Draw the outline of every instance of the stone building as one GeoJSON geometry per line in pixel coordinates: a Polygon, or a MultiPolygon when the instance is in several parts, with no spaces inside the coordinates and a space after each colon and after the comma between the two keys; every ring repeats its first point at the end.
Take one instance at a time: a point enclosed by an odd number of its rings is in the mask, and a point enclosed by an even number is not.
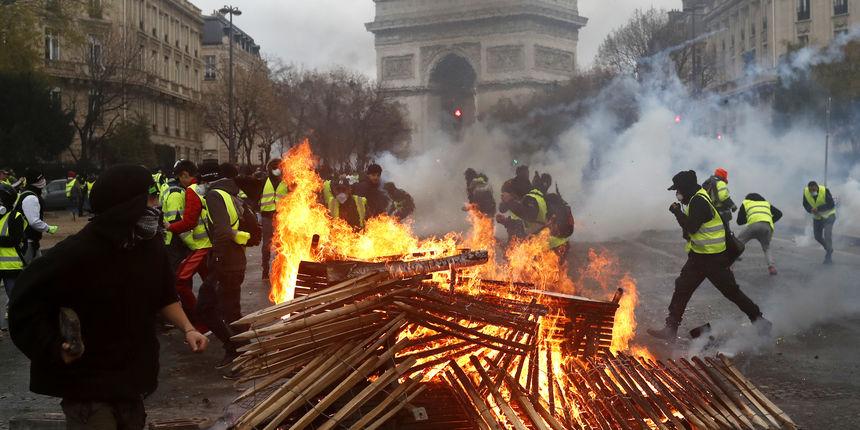
{"type": "MultiPolygon", "coordinates": [[[[109,111],[102,123],[114,122],[119,115],[126,120],[138,115],[150,122],[153,143],[169,150],[157,160],[162,166],[172,164],[173,159],[184,158],[199,161],[201,157],[201,132],[200,109],[203,66],[200,42],[203,22],[199,9],[187,0],[89,0],[85,16],[80,17],[76,25],[84,37],[70,37],[45,28],[45,72],[57,79],[58,87],[55,91],[65,100],[77,106],[86,106],[90,102],[92,82],[88,81],[92,75],[85,72],[92,58],[109,54],[105,44],[122,40],[124,50],[135,53],[127,72],[135,76],[122,91],[126,92],[129,100],[122,109],[109,111]]],[[[80,153],[80,143],[77,138],[70,149],[76,156],[80,153]]],[[[75,161],[71,153],[63,156],[65,162],[75,161]]],[[[113,52],[120,52],[115,46],[113,52]]]]}
{"type": "Polygon", "coordinates": [[[556,82],[568,80],[576,72],[576,53],[579,30],[587,24],[587,19],[578,15],[577,0],[458,0],[436,1],[412,0],[374,0],[376,7],[376,19],[365,27],[375,35],[378,78],[383,87],[406,107],[413,131],[412,144],[419,147],[429,144],[431,134],[439,129],[456,138],[463,126],[479,120],[482,114],[500,101],[507,100],[515,103],[556,82]]]}
{"type": "Polygon", "coordinates": [[[685,9],[694,11],[702,17],[702,28],[698,31],[708,34],[706,50],[715,59],[716,75],[710,88],[726,93],[732,93],[764,88],[776,81],[774,68],[791,47],[809,45],[826,46],[839,35],[860,24],[860,0],[685,0],[685,9]]]}
{"type": "MultiPolygon", "coordinates": [[[[202,55],[204,65],[203,80],[203,89],[205,93],[218,90],[227,91],[216,87],[227,85],[230,40],[229,33],[230,22],[228,18],[216,11],[210,16],[203,16],[204,26],[202,36],[202,55]]],[[[234,24],[233,29],[233,42],[234,68],[250,68],[254,63],[262,61],[260,57],[260,46],[256,44],[253,38],[234,24]]],[[[224,163],[229,159],[226,143],[217,135],[209,130],[204,130],[203,139],[203,159],[217,160],[224,163]]],[[[252,160],[262,160],[260,150],[255,148],[252,160]]]]}

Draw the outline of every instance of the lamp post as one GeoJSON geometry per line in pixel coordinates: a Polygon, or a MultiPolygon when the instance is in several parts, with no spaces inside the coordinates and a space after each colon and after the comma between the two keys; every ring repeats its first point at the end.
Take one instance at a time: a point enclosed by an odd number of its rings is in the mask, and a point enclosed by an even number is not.
{"type": "Polygon", "coordinates": [[[228,157],[230,163],[237,163],[237,150],[235,138],[235,116],[233,86],[233,69],[234,55],[233,51],[234,37],[233,16],[239,16],[242,12],[236,7],[226,5],[218,11],[223,15],[230,15],[229,21],[230,25],[228,30],[229,36],[228,40],[229,46],[228,75],[228,124],[229,128],[228,139],[228,157]]]}

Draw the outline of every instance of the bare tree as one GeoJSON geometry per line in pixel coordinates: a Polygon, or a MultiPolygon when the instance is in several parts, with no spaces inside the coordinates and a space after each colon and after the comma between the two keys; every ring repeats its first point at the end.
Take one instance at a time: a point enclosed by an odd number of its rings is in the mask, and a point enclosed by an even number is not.
{"type": "MultiPolygon", "coordinates": [[[[253,164],[252,155],[254,149],[260,136],[270,134],[263,128],[268,127],[268,111],[274,102],[274,88],[270,77],[267,63],[263,60],[252,61],[247,67],[234,67],[234,106],[236,115],[234,119],[234,136],[243,161],[247,164],[253,164]]],[[[228,89],[227,84],[219,81],[205,96],[207,102],[204,106],[204,125],[210,130],[217,135],[228,150],[231,127],[229,120],[228,89]]]]}
{"type": "Polygon", "coordinates": [[[80,152],[76,155],[72,150],[72,156],[79,162],[86,165],[91,164],[98,150],[99,143],[114,132],[116,125],[126,118],[130,104],[145,83],[146,75],[141,64],[142,50],[135,35],[129,35],[121,28],[96,29],[87,36],[87,42],[78,48],[80,63],[77,73],[82,82],[73,85],[75,90],[67,94],[68,105],[75,113],[73,124],[76,130],[80,143],[80,152]]]}

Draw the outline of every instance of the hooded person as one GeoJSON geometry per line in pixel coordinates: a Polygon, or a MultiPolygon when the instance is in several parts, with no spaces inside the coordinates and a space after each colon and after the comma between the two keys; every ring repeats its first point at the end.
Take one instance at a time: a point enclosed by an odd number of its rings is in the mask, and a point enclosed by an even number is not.
{"type": "Polygon", "coordinates": [[[383,186],[383,188],[391,200],[391,204],[388,211],[389,215],[398,220],[402,220],[411,216],[415,210],[414,200],[410,194],[404,190],[399,188],[392,182],[386,182],[383,186]]]}
{"type": "Polygon", "coordinates": [[[501,202],[499,208],[500,213],[496,215],[496,221],[504,226],[508,234],[509,241],[516,238],[522,238],[526,236],[525,231],[525,226],[522,219],[515,218],[511,216],[502,215],[509,211],[508,207],[513,204],[519,204],[519,200],[517,196],[516,186],[513,179],[505,182],[501,189],[501,202]]]}
{"type": "Polygon", "coordinates": [[[488,217],[491,218],[495,217],[496,211],[496,202],[494,198],[492,188],[486,175],[482,173],[478,173],[473,168],[469,168],[464,172],[467,188],[467,196],[468,202],[463,211],[469,210],[469,206],[473,207],[488,217]]]}
{"type": "Polygon", "coordinates": [[[698,183],[696,173],[691,170],[680,172],[673,177],[671,186],[667,190],[674,191],[677,201],[672,203],[669,209],[679,223],[686,241],[687,260],[675,282],[675,288],[669,306],[669,312],[663,330],[647,329],[650,335],[673,343],[677,337],[677,331],[688,303],[694,293],[705,279],[709,280],[722,294],[746,314],[762,335],[769,335],[771,323],[764,318],[758,306],[740,290],[731,268],[732,260],[727,251],[727,229],[710,196],[698,183]]]}
{"type": "Polygon", "coordinates": [[[332,184],[333,197],[329,203],[328,207],[330,216],[335,219],[342,219],[354,229],[359,230],[364,228],[366,220],[368,216],[368,200],[364,197],[353,194],[351,183],[347,177],[341,177],[332,184]]]}
{"type": "Polygon", "coordinates": [[[240,190],[235,180],[239,171],[231,164],[226,163],[219,166],[219,179],[209,184],[205,197],[206,207],[206,224],[212,248],[208,256],[208,274],[199,291],[196,312],[200,319],[222,343],[225,352],[222,361],[218,364],[218,368],[229,366],[239,354],[237,350],[240,345],[230,339],[235,334],[229,325],[242,317],[241,308],[241,288],[245,277],[246,263],[245,247],[259,244],[261,231],[254,212],[239,197],[240,190]]]}
{"type": "Polygon", "coordinates": [[[44,203],[42,194],[47,182],[41,170],[34,167],[29,167],[25,173],[25,186],[18,199],[18,208],[24,215],[28,223],[25,233],[26,241],[25,245],[24,258],[25,264],[28,264],[41,255],[41,239],[45,233],[54,234],[60,229],[56,226],[50,225],[43,220],[44,216],[44,203]]]}
{"type": "Polygon", "coordinates": [[[118,428],[136,430],[144,428],[145,415],[143,399],[157,389],[159,366],[159,344],[156,332],[156,316],[160,315],[185,333],[185,339],[193,352],[204,351],[208,342],[206,337],[196,331],[182,310],[174,288],[173,277],[161,235],[161,215],[157,207],[158,190],[149,172],[141,166],[121,165],[108,169],[93,190],[91,198],[95,217],[81,231],[62,241],[26,268],[18,278],[10,306],[10,333],[15,344],[30,360],[30,390],[35,393],[61,398],[68,428],[118,428]]]}
{"type": "Polygon", "coordinates": [[[519,165],[515,171],[515,177],[511,179],[512,188],[514,195],[518,198],[522,198],[533,189],[533,185],[529,175],[529,167],[526,165],[519,165]]]}

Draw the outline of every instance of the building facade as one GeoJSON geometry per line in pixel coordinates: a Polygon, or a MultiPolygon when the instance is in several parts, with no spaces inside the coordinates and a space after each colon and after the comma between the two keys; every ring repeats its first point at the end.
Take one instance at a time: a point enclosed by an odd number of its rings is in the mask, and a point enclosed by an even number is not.
{"type": "MultiPolygon", "coordinates": [[[[227,85],[230,39],[230,19],[216,11],[212,15],[203,17],[204,25],[202,36],[203,80],[203,91],[208,93],[225,91],[227,85]]],[[[233,56],[234,68],[250,69],[262,61],[260,54],[260,47],[252,37],[234,25],[233,30],[233,56]]],[[[210,130],[206,130],[203,135],[203,159],[216,160],[224,162],[229,160],[227,144],[220,136],[210,130]]],[[[258,145],[254,145],[251,160],[252,164],[261,164],[264,159],[258,145]]]]}
{"type": "MultiPolygon", "coordinates": [[[[202,156],[201,100],[203,66],[201,47],[203,20],[199,9],[187,0],[90,0],[85,14],[76,24],[82,34],[74,38],[45,29],[45,50],[46,72],[58,81],[57,91],[70,104],[81,107],[91,103],[92,71],[85,73],[95,57],[113,55],[130,55],[121,74],[129,78],[125,81],[122,109],[111,109],[100,122],[113,123],[118,119],[143,118],[149,123],[153,142],[173,153],[173,158],[199,161],[202,156]]],[[[68,162],[75,161],[82,148],[77,138],[64,160],[68,162]]],[[[157,162],[161,165],[173,164],[170,155],[162,155],[157,162]]],[[[116,80],[121,78],[114,76],[108,79],[116,80]]],[[[77,112],[87,112],[78,107],[77,112]]],[[[103,62],[114,61],[106,58],[103,62]]]]}
{"type": "Polygon", "coordinates": [[[685,0],[685,9],[694,10],[702,16],[702,28],[708,36],[705,48],[715,61],[715,78],[709,87],[725,93],[741,92],[773,84],[776,80],[775,69],[781,58],[792,48],[806,45],[825,46],[860,23],[860,0],[685,0]]]}
{"type": "Polygon", "coordinates": [[[579,30],[587,24],[587,19],[578,15],[577,0],[450,0],[442,2],[417,0],[374,0],[376,7],[376,19],[365,27],[374,34],[377,57],[378,80],[389,94],[405,105],[412,130],[412,147],[429,145],[433,134],[442,131],[456,138],[464,126],[480,119],[482,113],[501,101],[517,102],[554,83],[570,79],[576,71],[576,54],[579,30]]]}

